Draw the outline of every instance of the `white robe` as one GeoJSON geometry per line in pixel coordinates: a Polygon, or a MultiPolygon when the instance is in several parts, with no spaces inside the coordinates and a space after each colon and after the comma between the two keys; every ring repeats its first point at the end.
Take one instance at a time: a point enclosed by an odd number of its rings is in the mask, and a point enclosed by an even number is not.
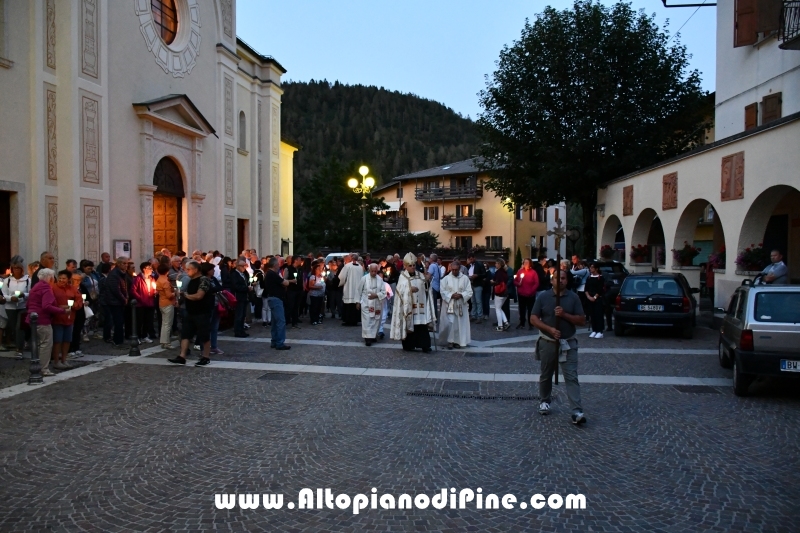
{"type": "Polygon", "coordinates": [[[405,270],[400,273],[394,296],[394,305],[392,315],[390,338],[394,340],[405,340],[409,332],[414,330],[415,325],[431,325],[435,328],[436,319],[432,307],[433,298],[430,288],[426,291],[424,278],[418,273],[412,277],[405,270]],[[411,291],[412,286],[419,290],[415,293],[411,291]]]}
{"type": "Polygon", "coordinates": [[[386,297],[385,285],[382,279],[368,274],[360,279],[359,285],[361,321],[362,325],[362,337],[366,339],[376,339],[381,321],[382,312],[386,297]],[[369,295],[373,293],[377,295],[378,299],[369,299],[369,295]]]}
{"type": "Polygon", "coordinates": [[[469,277],[462,275],[456,278],[450,273],[441,280],[440,291],[442,298],[441,322],[442,327],[439,333],[439,343],[455,343],[462,347],[467,346],[471,340],[468,303],[473,294],[469,277]],[[453,295],[457,293],[462,294],[462,299],[453,299],[453,295]]]}
{"type": "Polygon", "coordinates": [[[354,304],[360,301],[359,283],[364,274],[363,269],[356,262],[352,262],[345,265],[339,275],[339,286],[343,287],[343,292],[342,301],[346,304],[354,304]]]}

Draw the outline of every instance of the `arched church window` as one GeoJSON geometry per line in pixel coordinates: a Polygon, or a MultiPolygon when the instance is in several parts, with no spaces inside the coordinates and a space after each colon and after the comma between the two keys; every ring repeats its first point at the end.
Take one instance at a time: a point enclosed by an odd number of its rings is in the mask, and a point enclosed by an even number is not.
{"type": "Polygon", "coordinates": [[[239,141],[238,146],[240,150],[247,151],[246,134],[247,131],[246,126],[246,117],[244,111],[240,111],[239,116],[239,141]]]}
{"type": "Polygon", "coordinates": [[[153,19],[156,29],[163,40],[167,44],[171,44],[174,40],[176,36],[178,25],[178,20],[175,0],[150,0],[153,19]]]}

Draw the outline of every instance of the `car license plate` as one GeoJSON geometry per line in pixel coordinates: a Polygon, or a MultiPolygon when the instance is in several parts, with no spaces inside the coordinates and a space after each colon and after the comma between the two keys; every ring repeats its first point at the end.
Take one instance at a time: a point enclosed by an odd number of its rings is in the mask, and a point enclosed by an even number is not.
{"type": "Polygon", "coordinates": [[[639,311],[646,311],[651,312],[656,311],[663,311],[665,306],[661,305],[639,305],[638,308],[639,311]]]}
{"type": "Polygon", "coordinates": [[[781,371],[794,372],[800,372],[800,361],[786,360],[781,360],[781,371]]]}

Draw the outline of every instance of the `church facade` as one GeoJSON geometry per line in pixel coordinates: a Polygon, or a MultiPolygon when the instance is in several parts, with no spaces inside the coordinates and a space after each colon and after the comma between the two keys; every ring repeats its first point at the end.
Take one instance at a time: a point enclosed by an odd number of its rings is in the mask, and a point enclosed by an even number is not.
{"type": "Polygon", "coordinates": [[[165,246],[173,251],[214,250],[233,256],[245,248],[256,248],[260,254],[292,252],[292,160],[296,148],[280,139],[281,77],[286,71],[274,58],[262,55],[236,37],[236,0],[0,0],[0,197],[0,263],[16,253],[32,262],[44,249],[53,252],[60,267],[68,258],[98,260],[102,251],[143,261],[165,246]]]}

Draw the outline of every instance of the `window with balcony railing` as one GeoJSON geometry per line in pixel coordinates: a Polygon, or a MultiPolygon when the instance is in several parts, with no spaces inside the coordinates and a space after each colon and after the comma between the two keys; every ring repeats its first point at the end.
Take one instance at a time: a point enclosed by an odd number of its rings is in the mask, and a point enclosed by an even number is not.
{"type": "Polygon", "coordinates": [[[782,42],[780,48],[788,50],[800,50],[800,0],[792,0],[790,1],[784,0],[780,20],[779,37],[782,42]]]}

